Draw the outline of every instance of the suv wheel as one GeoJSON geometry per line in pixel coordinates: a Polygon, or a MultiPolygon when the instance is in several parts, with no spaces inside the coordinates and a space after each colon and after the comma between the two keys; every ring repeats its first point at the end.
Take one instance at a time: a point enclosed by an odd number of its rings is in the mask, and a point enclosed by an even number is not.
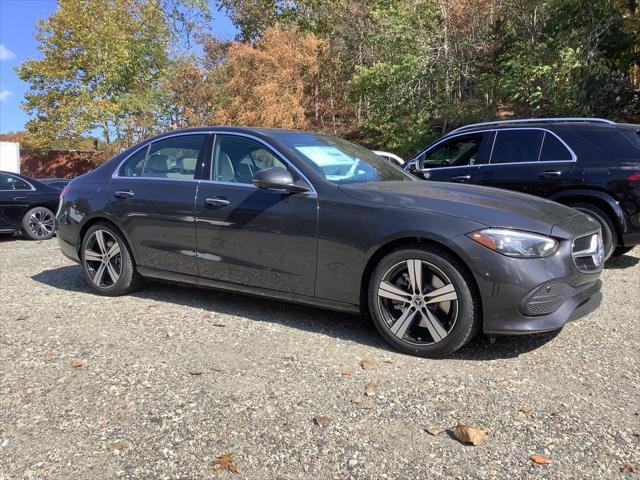
{"type": "Polygon", "coordinates": [[[604,248],[605,250],[605,260],[611,257],[618,243],[618,235],[615,226],[609,216],[601,209],[590,204],[577,203],[574,204],[567,205],[585,214],[590,216],[599,223],[602,231],[604,248]]]}
{"type": "Polygon", "coordinates": [[[472,338],[479,323],[479,302],[471,287],[473,280],[456,257],[443,250],[433,247],[413,247],[396,250],[382,259],[376,268],[369,286],[368,307],[376,327],[386,341],[399,350],[413,355],[436,358],[445,356],[459,349],[472,338]]]}
{"type": "Polygon", "coordinates": [[[89,228],[82,241],[81,254],[82,264],[86,279],[90,287],[98,294],[108,296],[117,296],[126,294],[138,288],[141,282],[141,278],[137,272],[127,245],[120,233],[114,228],[107,224],[99,223],[89,228]]]}

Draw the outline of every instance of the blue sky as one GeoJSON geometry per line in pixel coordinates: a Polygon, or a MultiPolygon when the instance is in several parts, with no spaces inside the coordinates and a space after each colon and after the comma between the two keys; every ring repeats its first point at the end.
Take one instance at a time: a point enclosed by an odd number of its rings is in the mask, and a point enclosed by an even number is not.
{"type": "MultiPolygon", "coordinates": [[[[14,68],[28,58],[38,58],[39,54],[34,36],[38,19],[47,17],[56,10],[58,3],[54,0],[0,0],[0,133],[23,130],[28,116],[19,106],[29,85],[19,80],[15,72],[14,68]]],[[[230,39],[235,36],[236,30],[234,26],[223,12],[218,12],[215,8],[215,1],[211,0],[212,11],[214,19],[211,31],[221,37],[230,39]]]]}

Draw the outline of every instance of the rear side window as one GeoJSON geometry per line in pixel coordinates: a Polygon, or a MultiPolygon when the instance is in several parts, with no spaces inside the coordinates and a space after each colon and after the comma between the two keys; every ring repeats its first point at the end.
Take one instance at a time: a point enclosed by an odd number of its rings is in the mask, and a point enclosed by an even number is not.
{"type": "Polygon", "coordinates": [[[491,159],[491,164],[508,163],[533,162],[538,162],[544,133],[542,130],[517,130],[499,130],[496,136],[491,159]]]}
{"type": "Polygon", "coordinates": [[[120,169],[119,176],[128,177],[138,177],[142,176],[143,166],[144,168],[144,162],[146,158],[146,154],[148,150],[148,146],[139,150],[132,155],[125,163],[120,169]]]}
{"type": "Polygon", "coordinates": [[[576,130],[575,133],[608,154],[613,156],[631,158],[638,158],[640,155],[640,147],[634,144],[632,140],[626,136],[620,131],[612,129],[603,130],[589,129],[576,130]]]}
{"type": "Polygon", "coordinates": [[[569,151],[556,136],[548,132],[545,131],[542,149],[540,156],[540,161],[569,161],[573,160],[571,153],[569,151]]]}
{"type": "Polygon", "coordinates": [[[0,190],[31,190],[31,186],[26,182],[17,177],[10,175],[0,174],[0,190]]]}

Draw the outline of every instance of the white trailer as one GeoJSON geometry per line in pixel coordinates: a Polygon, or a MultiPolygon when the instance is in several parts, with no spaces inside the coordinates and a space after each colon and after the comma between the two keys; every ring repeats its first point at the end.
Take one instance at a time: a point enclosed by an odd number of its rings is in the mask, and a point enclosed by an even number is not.
{"type": "Polygon", "coordinates": [[[20,144],[13,142],[6,142],[2,141],[0,144],[0,170],[9,172],[20,173],[20,144]]]}

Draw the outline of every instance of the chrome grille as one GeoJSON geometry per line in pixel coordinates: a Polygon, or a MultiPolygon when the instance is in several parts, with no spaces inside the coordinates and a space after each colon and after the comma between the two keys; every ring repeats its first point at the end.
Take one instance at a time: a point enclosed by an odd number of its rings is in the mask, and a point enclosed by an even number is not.
{"type": "Polygon", "coordinates": [[[585,236],[578,237],[573,241],[572,250],[572,255],[574,263],[579,271],[586,273],[596,272],[601,269],[604,259],[604,249],[600,232],[596,232],[585,236]]]}

